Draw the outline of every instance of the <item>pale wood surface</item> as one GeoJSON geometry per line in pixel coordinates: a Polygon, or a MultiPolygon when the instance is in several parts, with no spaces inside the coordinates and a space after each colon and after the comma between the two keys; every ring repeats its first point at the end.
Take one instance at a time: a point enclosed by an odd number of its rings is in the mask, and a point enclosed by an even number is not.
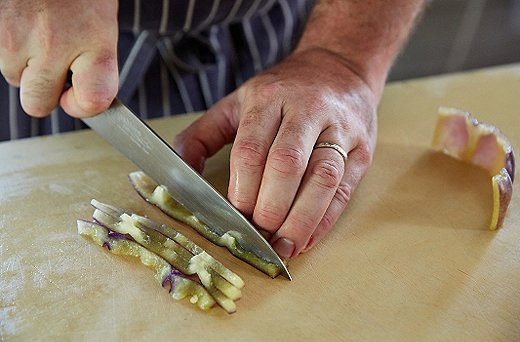
{"type": "MultiPolygon", "coordinates": [[[[357,191],[348,209],[325,240],[310,252],[294,261],[289,268],[295,281],[278,278],[273,280],[208,243],[188,229],[182,230],[243,277],[246,283],[236,314],[228,315],[216,308],[205,314],[186,301],[176,302],[155,283],[151,272],[138,262],[112,255],[76,234],[76,218],[88,218],[92,211],[88,203],[92,197],[174,224],[134,193],[125,176],[135,167],[91,131],[2,143],[0,150],[0,339],[89,340],[148,340],[159,338],[182,340],[284,340],[520,340],[520,190],[517,183],[505,226],[498,232],[487,231],[491,210],[491,188],[489,176],[482,171],[429,150],[438,105],[456,106],[473,112],[478,118],[501,128],[515,146],[520,146],[520,64],[470,73],[424,79],[388,85],[380,110],[379,142],[373,166],[357,191]]],[[[226,188],[228,151],[224,151],[210,161],[205,176],[222,191],[226,188]]],[[[189,115],[152,121],[152,125],[167,140],[196,117],[189,115]]]]}

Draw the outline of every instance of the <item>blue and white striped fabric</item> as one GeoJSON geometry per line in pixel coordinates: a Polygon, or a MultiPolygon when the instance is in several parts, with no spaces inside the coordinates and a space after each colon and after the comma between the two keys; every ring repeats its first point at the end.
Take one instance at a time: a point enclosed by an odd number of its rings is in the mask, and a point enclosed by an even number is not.
{"type": "MultiPolygon", "coordinates": [[[[188,112],[205,110],[221,98],[232,91],[247,79],[275,63],[290,52],[297,40],[315,0],[119,0],[119,23],[120,27],[119,50],[120,85],[119,98],[145,119],[188,112]]],[[[82,122],[66,115],[57,107],[48,118],[38,119],[25,115],[20,107],[18,89],[9,86],[2,78],[0,82],[0,141],[68,131],[84,128],[82,122]]]]}

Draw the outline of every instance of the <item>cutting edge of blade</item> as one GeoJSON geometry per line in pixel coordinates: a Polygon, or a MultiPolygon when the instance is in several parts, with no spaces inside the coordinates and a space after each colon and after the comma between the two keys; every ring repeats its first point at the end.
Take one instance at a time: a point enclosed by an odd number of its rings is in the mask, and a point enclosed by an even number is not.
{"type": "MultiPolygon", "coordinates": [[[[289,272],[287,266],[271,245],[269,243],[259,232],[243,215],[238,209],[233,206],[224,198],[224,202],[229,206],[229,210],[234,211],[236,219],[240,219],[244,225],[248,225],[252,227],[251,234],[255,234],[254,238],[262,241],[262,251],[253,241],[251,247],[258,251],[262,256],[264,256],[267,262],[275,263],[280,269],[280,274],[287,278],[288,280],[292,280],[292,277],[289,272]],[[270,255],[276,256],[276,260],[271,260],[266,253],[266,249],[270,255]]],[[[217,190],[213,188],[211,184],[207,183],[219,196],[223,197],[217,190]]],[[[249,236],[247,240],[251,240],[251,236],[249,236]]],[[[205,182],[208,182],[204,179],[201,179],[205,182]]],[[[204,216],[203,213],[199,215],[204,216]]],[[[249,242],[247,245],[251,245],[249,242]]]]}

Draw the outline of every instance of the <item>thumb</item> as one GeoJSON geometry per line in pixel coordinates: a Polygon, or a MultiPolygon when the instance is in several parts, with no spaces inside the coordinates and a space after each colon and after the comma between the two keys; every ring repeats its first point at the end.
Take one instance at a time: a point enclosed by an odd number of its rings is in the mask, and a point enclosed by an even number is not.
{"type": "Polygon", "coordinates": [[[232,142],[236,134],[239,120],[238,115],[238,105],[236,93],[232,93],[218,102],[203,115],[195,121],[188,127],[175,137],[173,144],[174,149],[181,155],[186,162],[199,172],[203,171],[205,160],[213,155],[220,150],[223,146],[232,142]]]}
{"type": "Polygon", "coordinates": [[[70,115],[74,117],[86,117],[95,115],[107,109],[110,105],[117,94],[118,88],[118,72],[116,52],[111,50],[103,53],[95,52],[89,52],[82,54],[75,59],[70,67],[72,74],[72,86],[63,93],[60,100],[60,104],[65,111],[70,115]]]}

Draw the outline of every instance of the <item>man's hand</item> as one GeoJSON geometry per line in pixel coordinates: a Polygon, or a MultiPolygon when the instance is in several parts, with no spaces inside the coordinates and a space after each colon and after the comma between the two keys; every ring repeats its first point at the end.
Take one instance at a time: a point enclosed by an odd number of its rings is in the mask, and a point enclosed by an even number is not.
{"type": "Polygon", "coordinates": [[[0,71],[10,85],[20,87],[21,105],[28,114],[39,117],[47,115],[59,102],[67,113],[76,117],[90,116],[103,111],[108,107],[117,93],[118,85],[117,50],[118,28],[117,22],[118,0],[77,0],[73,1],[59,0],[30,1],[20,0],[1,0],[0,5],[0,71]],[[64,91],[64,87],[69,69],[72,73],[72,87],[64,91]]]}
{"type": "Polygon", "coordinates": [[[345,208],[353,192],[371,163],[376,141],[376,109],[383,90],[388,70],[409,33],[422,6],[423,0],[356,1],[340,0],[318,0],[299,45],[291,56],[273,68],[251,79],[236,91],[222,100],[177,137],[174,143],[185,159],[200,171],[206,158],[212,155],[225,144],[233,142],[230,159],[230,178],[228,197],[235,206],[253,221],[283,258],[291,258],[310,248],[327,233],[345,208]],[[334,148],[313,148],[321,142],[336,144],[349,153],[346,160],[334,148]]]}
{"type": "Polygon", "coordinates": [[[327,233],[345,208],[352,193],[370,164],[375,146],[376,136],[376,98],[370,89],[337,55],[321,50],[309,50],[295,54],[277,66],[245,83],[239,90],[220,101],[195,123],[176,138],[175,145],[187,161],[201,170],[205,158],[213,154],[225,144],[234,141],[231,154],[228,196],[231,203],[252,220],[257,227],[261,229],[282,257],[290,258],[311,247],[327,233]],[[326,142],[338,144],[348,153],[348,160],[344,160],[340,153],[331,148],[314,149],[315,143],[326,142]]]}

